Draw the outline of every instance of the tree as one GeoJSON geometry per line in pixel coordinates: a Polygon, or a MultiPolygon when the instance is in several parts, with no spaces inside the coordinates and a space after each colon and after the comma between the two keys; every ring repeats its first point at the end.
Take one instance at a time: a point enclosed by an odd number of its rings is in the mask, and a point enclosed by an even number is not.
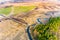
{"type": "Polygon", "coordinates": [[[37,40],[58,40],[56,34],[54,34],[58,31],[60,24],[60,17],[56,17],[54,18],[50,18],[49,22],[48,22],[45,24],[40,24],[36,25],[35,29],[33,30],[36,30],[39,34],[37,36],[37,40]]]}

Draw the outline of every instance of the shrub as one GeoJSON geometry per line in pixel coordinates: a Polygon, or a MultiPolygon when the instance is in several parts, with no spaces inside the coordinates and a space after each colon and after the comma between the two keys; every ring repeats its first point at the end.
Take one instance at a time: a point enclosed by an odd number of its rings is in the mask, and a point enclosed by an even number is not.
{"type": "Polygon", "coordinates": [[[54,18],[50,18],[49,22],[48,22],[44,25],[45,24],[40,24],[36,25],[35,29],[33,30],[36,30],[39,34],[37,36],[37,40],[58,40],[56,34],[54,34],[58,31],[60,24],[60,17],[56,17],[54,18]]]}

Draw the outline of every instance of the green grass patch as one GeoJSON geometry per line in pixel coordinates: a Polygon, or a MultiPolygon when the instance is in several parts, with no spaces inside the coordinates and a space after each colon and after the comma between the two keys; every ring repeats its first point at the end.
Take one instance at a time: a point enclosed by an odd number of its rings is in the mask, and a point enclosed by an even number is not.
{"type": "Polygon", "coordinates": [[[11,11],[11,7],[7,7],[9,8],[1,8],[0,10],[0,14],[3,14],[8,15],[11,11]]]}
{"type": "Polygon", "coordinates": [[[16,6],[18,7],[14,7],[14,13],[17,14],[23,12],[27,12],[35,8],[35,6],[16,6]]]}
{"type": "Polygon", "coordinates": [[[10,7],[5,8],[1,8],[0,10],[0,14],[10,15],[8,14],[13,10],[13,11],[14,15],[22,12],[28,12],[35,8],[35,6],[13,6],[13,9],[10,7]]]}

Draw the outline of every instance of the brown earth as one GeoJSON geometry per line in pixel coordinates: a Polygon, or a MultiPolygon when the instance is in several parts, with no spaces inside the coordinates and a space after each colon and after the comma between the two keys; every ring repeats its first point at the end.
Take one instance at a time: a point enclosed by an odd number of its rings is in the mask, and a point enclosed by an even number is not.
{"type": "MultiPolygon", "coordinates": [[[[19,40],[20,37],[20,40],[30,40],[29,39],[27,35],[25,30],[26,26],[20,23],[16,23],[15,21],[11,20],[6,20],[1,22],[0,23],[0,40],[3,40],[1,39],[6,40],[4,39],[9,40],[13,40],[12,39],[13,38],[15,39],[13,39],[14,40],[19,40]],[[16,35],[18,34],[20,35],[18,35],[18,39],[16,39],[17,37],[16,35]]],[[[39,17],[44,18],[46,17],[47,19],[48,17],[44,15],[46,12],[51,11],[56,11],[60,9],[60,6],[56,5],[57,4],[52,4],[52,5],[49,3],[40,3],[42,4],[39,3],[36,7],[36,8],[29,12],[25,14],[20,14],[22,15],[18,14],[13,17],[20,20],[21,19],[28,23],[30,25],[36,23],[36,19],[39,17]],[[52,7],[53,7],[53,9],[49,8],[52,7]]]]}

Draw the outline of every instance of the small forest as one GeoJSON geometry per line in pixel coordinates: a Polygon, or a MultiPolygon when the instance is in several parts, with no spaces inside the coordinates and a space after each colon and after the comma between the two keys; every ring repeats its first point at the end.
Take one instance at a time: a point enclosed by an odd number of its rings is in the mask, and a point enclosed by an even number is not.
{"type": "MultiPolygon", "coordinates": [[[[39,24],[35,26],[34,31],[38,31],[37,32],[36,36],[37,40],[58,40],[58,38],[56,34],[58,32],[60,25],[60,17],[56,17],[52,18],[52,16],[46,24],[39,24]]],[[[34,32],[34,34],[35,34],[35,33],[34,32]]]]}

